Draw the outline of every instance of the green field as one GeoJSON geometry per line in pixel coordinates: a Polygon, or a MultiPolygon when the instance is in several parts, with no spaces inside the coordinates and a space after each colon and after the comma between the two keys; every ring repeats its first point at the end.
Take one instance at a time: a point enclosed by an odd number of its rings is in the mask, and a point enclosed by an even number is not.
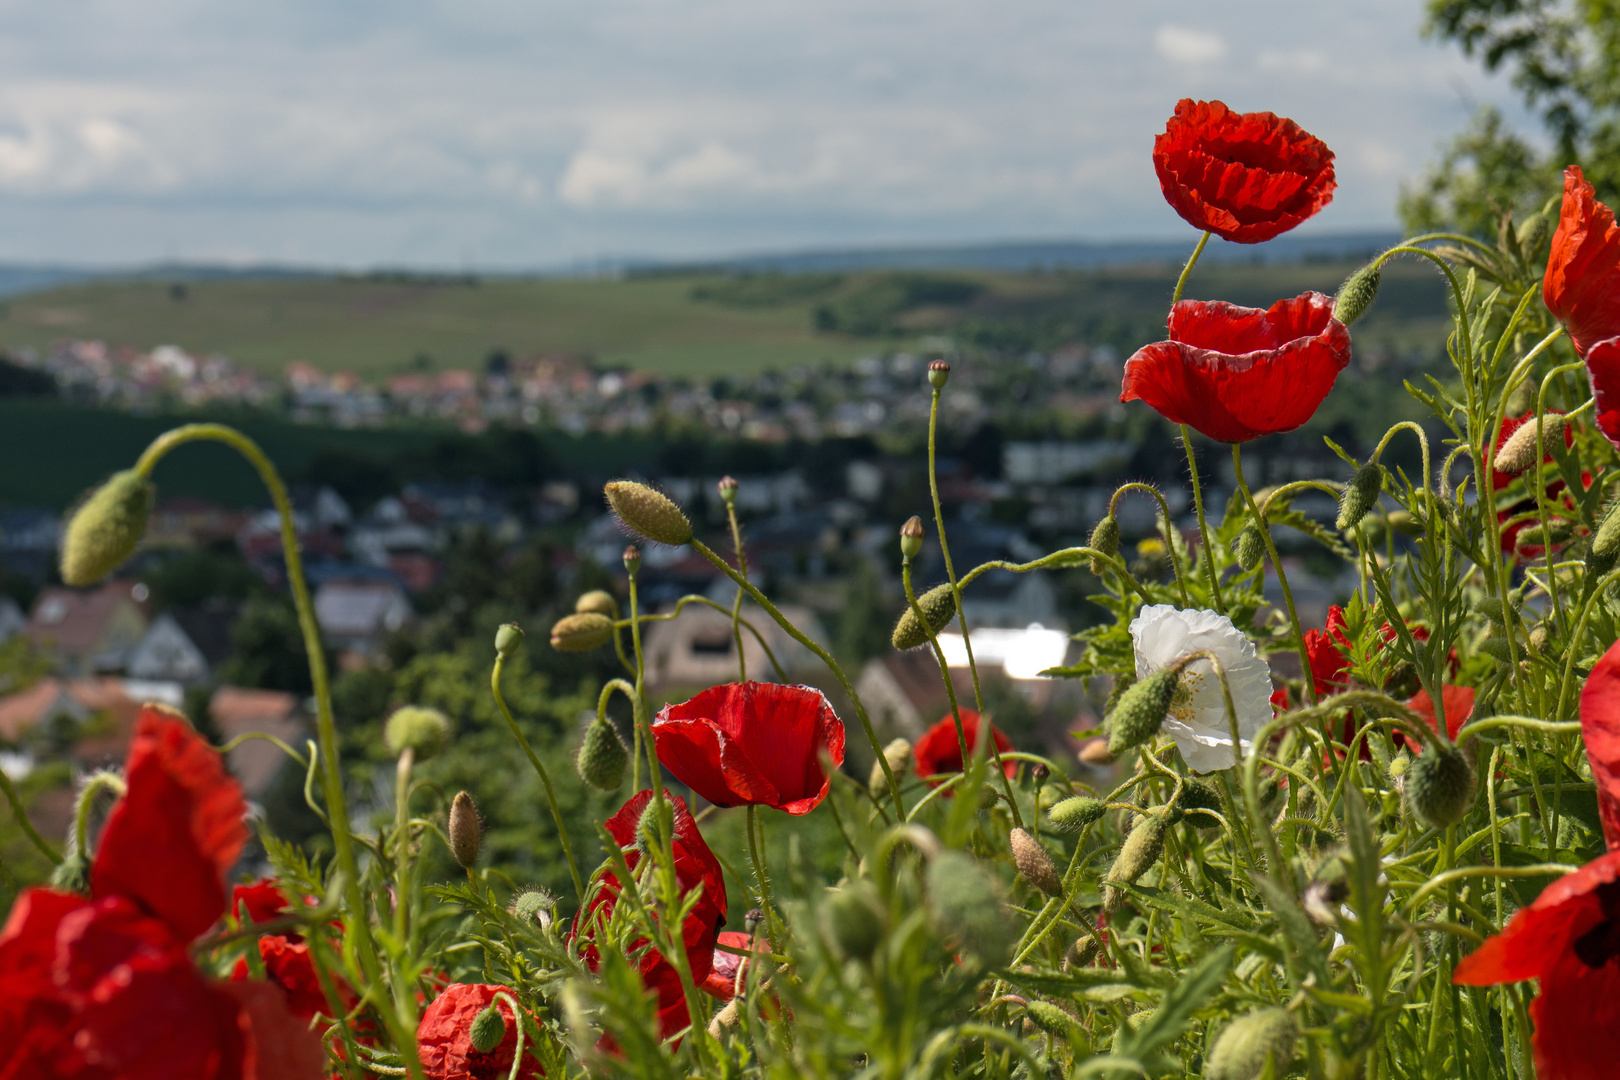
{"type": "MultiPolygon", "coordinates": [[[[1175,277],[1171,266],[1109,271],[1014,274],[868,272],[837,275],[654,275],[615,279],[491,279],[477,281],[369,278],[189,281],[182,287],[157,279],[98,282],[17,297],[0,307],[0,347],[41,346],[71,337],[145,349],[171,343],[198,354],[220,352],[260,372],[277,376],[291,360],[375,377],[412,369],[425,356],[435,368],[476,367],[496,348],[517,356],[558,352],[671,375],[743,374],[823,361],[840,363],[940,332],[1010,349],[1051,346],[1069,338],[1109,342],[1126,351],[1158,335],[1175,277]]],[[[1444,310],[1439,283],[1432,273],[1408,262],[1386,270],[1384,295],[1357,335],[1371,343],[1443,340],[1444,310]]],[[[1312,288],[1332,293],[1353,266],[1327,263],[1302,266],[1205,266],[1196,273],[1187,295],[1259,305],[1312,288]]]]}

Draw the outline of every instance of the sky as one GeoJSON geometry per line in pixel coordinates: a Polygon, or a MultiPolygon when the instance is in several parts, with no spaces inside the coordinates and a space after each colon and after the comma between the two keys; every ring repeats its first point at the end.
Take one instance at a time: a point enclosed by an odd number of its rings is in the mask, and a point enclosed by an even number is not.
{"type": "Polygon", "coordinates": [[[453,0],[140,0],[0,0],[0,261],[114,265],[176,260],[484,270],[590,266],[623,258],[693,258],[799,249],[1009,240],[1166,239],[1188,234],[1160,197],[1149,157],[1153,138],[1183,95],[1290,116],[1335,149],[1340,187],[1334,203],[1305,228],[1324,233],[1393,228],[1400,182],[1414,180],[1481,102],[1495,102],[1520,118],[1511,89],[1448,46],[1420,38],[1423,0],[1302,3],[1297,0],[999,0],[453,0]]]}

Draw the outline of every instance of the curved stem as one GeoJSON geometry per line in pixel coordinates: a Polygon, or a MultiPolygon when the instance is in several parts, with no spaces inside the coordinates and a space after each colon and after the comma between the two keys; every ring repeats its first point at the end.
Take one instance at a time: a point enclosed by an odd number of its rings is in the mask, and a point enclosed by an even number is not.
{"type": "MultiPolygon", "coordinates": [[[[1109,516],[1114,516],[1117,504],[1123,494],[1132,490],[1141,490],[1151,495],[1158,503],[1166,532],[1174,528],[1173,521],[1164,495],[1153,485],[1133,480],[1118,487],[1111,498],[1109,505],[1109,516]]],[[[1191,602],[1187,588],[1187,572],[1180,557],[1177,544],[1169,542],[1169,556],[1175,573],[1183,607],[1190,608],[1191,602]]]]}
{"type": "Polygon", "coordinates": [[[916,597],[911,578],[911,556],[904,556],[902,564],[902,585],[913,616],[927,635],[930,646],[936,658],[947,695],[959,745],[959,752],[964,772],[972,758],[972,754],[966,740],[965,729],[948,663],[933,628],[922,611],[916,597]]]}
{"type": "Polygon", "coordinates": [[[125,781],[115,774],[108,772],[98,772],[91,776],[79,793],[74,810],[74,851],[85,859],[91,858],[88,839],[90,818],[99,795],[104,791],[111,791],[117,796],[123,796],[127,789],[125,781]]]}
{"type": "MultiPolygon", "coordinates": [[[[677,617],[688,603],[702,604],[726,615],[728,609],[707,597],[695,594],[687,594],[678,599],[673,609],[664,613],[639,616],[639,621],[644,624],[657,621],[670,621],[677,617]]],[[[740,626],[747,629],[759,644],[775,670],[780,681],[788,682],[787,674],[760,630],[748,619],[739,615],[737,621],[740,626]]],[[[615,621],[615,640],[617,644],[617,630],[630,626],[628,618],[615,621]]],[[[628,658],[624,658],[621,646],[621,657],[627,670],[634,674],[635,666],[628,658]]]]}
{"type": "Polygon", "coordinates": [[[1212,235],[1211,231],[1205,231],[1200,238],[1184,266],[1179,276],[1174,289],[1171,304],[1172,309],[1181,299],[1186,285],[1192,271],[1204,250],[1212,235]]]}
{"type": "Polygon", "coordinates": [[[491,674],[491,689],[498,708],[541,781],[566,859],[575,889],[577,901],[582,906],[585,900],[585,890],[578,870],[571,843],[560,809],[548,771],[533,750],[504,699],[500,684],[505,657],[498,653],[491,674]]]}
{"type": "Polygon", "coordinates": [[[62,863],[63,857],[35,829],[24,808],[8,774],[0,769],[0,792],[3,792],[19,826],[42,855],[54,865],[62,863]]]}

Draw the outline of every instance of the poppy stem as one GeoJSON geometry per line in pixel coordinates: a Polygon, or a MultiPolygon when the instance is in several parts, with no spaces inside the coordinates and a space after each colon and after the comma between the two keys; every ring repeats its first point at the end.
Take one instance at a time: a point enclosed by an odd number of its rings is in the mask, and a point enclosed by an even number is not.
{"type": "Polygon", "coordinates": [[[498,708],[527,756],[541,781],[566,859],[579,904],[584,905],[585,891],[577,866],[572,846],[548,772],[518,725],[502,694],[500,682],[505,656],[498,653],[493,666],[491,676],[491,689],[498,708]]]}
{"type": "Polygon", "coordinates": [[[413,746],[406,746],[397,759],[396,774],[395,860],[396,894],[394,909],[394,934],[397,941],[405,943],[409,932],[410,866],[410,823],[409,804],[415,753],[413,746]]]}
{"type": "Polygon", "coordinates": [[[1311,669],[1309,655],[1305,645],[1303,628],[1298,616],[1293,596],[1267,523],[1261,516],[1243,473],[1241,462],[1241,443],[1235,443],[1231,445],[1236,482],[1267,551],[1276,573],[1294,635],[1295,643],[1305,676],[1304,689],[1309,704],[1316,704],[1314,681],[1310,676],[1311,669]]]}
{"type": "MultiPolygon", "coordinates": [[[[740,609],[744,594],[743,589],[739,587],[735,595],[731,613],[733,634],[737,650],[740,682],[748,682],[747,669],[740,624],[740,609]]],[[[740,534],[740,528],[736,514],[734,498],[725,502],[739,572],[745,579],[747,575],[746,557],[740,534]]]]}
{"type": "Polygon", "coordinates": [[[1210,541],[1195,451],[1191,445],[1191,431],[1185,423],[1180,428],[1184,448],[1188,462],[1202,549],[1202,556],[1215,610],[1220,614],[1227,614],[1219,585],[1219,575],[1214,563],[1214,549],[1210,541]]]}
{"type": "Polygon", "coordinates": [[[63,858],[34,828],[18,796],[9,776],[0,769],[0,788],[10,805],[13,815],[21,829],[38,850],[54,865],[62,863],[63,858]]]}
{"type": "Polygon", "coordinates": [[[1173,292],[1171,308],[1181,300],[1185,287],[1192,271],[1213,234],[1209,231],[1205,231],[1190,255],[1179,276],[1173,292]]]}
{"type": "Polygon", "coordinates": [[[928,635],[928,640],[938,662],[948,698],[955,727],[963,771],[971,759],[954,685],[947,660],[937,640],[937,634],[922,611],[915,594],[911,578],[911,556],[903,556],[902,569],[902,584],[913,615],[928,635]]]}
{"type": "Polygon", "coordinates": [[[759,896],[771,933],[773,950],[785,948],[786,943],[779,924],[770,887],[761,827],[758,820],[758,805],[751,803],[746,806],[746,827],[750,858],[755,873],[759,896]]]}

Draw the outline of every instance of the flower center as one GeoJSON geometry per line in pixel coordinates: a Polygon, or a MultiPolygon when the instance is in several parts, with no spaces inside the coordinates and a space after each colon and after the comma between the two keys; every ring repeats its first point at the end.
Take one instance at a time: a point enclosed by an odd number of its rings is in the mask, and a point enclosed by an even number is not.
{"type": "Polygon", "coordinates": [[[1599,969],[1620,955],[1620,882],[1611,882],[1599,886],[1596,891],[1603,911],[1604,920],[1574,941],[1572,947],[1577,958],[1589,968],[1599,969]]]}

